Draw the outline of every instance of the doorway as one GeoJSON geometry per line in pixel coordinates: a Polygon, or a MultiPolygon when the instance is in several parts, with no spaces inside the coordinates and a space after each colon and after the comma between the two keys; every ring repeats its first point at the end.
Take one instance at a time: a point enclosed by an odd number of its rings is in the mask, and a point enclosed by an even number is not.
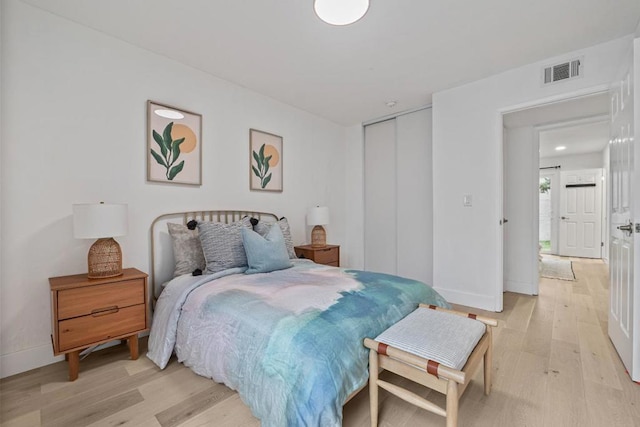
{"type": "MultiPolygon", "coordinates": [[[[559,246],[561,171],[601,168],[605,167],[604,152],[607,148],[608,136],[607,120],[609,108],[609,95],[605,92],[503,114],[504,134],[504,154],[503,217],[507,219],[503,229],[503,264],[504,290],[533,295],[538,293],[540,245],[549,253],[560,254],[559,246]],[[602,124],[607,136],[599,141],[599,146],[594,148],[584,134],[597,122],[602,124]],[[541,216],[541,177],[543,186],[542,198],[548,197],[548,211],[541,216]],[[547,231],[547,238],[541,238],[541,222],[547,231]],[[558,138],[564,138],[563,144],[558,144],[558,138]]],[[[597,235],[597,245],[601,244],[601,235],[597,235]]]]}
{"type": "Polygon", "coordinates": [[[539,200],[538,207],[539,205],[539,233],[538,240],[540,253],[545,254],[558,254],[558,224],[557,215],[559,203],[559,166],[540,168],[539,177],[539,192],[538,196],[539,200]]]}

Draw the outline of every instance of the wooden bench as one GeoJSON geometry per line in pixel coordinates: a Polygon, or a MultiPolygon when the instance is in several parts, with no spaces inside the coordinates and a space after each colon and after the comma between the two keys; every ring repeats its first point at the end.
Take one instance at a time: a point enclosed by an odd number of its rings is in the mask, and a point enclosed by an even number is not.
{"type": "Polygon", "coordinates": [[[419,308],[381,334],[375,339],[365,338],[364,345],[370,349],[369,364],[369,373],[371,426],[376,427],[378,423],[378,386],[413,405],[445,417],[447,427],[457,426],[459,399],[483,359],[484,361],[484,393],[489,395],[491,388],[492,352],[492,327],[498,326],[496,320],[443,308],[421,304],[419,308]],[[380,370],[387,370],[446,395],[446,409],[439,406],[401,387],[379,379],[380,370]]]}

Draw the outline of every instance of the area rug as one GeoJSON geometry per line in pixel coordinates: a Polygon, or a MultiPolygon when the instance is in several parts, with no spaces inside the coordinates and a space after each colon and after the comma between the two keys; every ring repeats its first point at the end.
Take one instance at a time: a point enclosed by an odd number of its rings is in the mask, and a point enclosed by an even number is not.
{"type": "Polygon", "coordinates": [[[571,281],[575,281],[575,274],[574,274],[571,261],[563,259],[558,259],[543,257],[540,263],[540,275],[541,277],[571,281]]]}

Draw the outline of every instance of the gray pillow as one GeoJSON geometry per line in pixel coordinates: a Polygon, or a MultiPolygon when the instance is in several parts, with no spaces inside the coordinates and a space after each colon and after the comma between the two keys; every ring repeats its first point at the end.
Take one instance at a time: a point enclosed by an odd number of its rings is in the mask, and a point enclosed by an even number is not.
{"type": "Polygon", "coordinates": [[[185,225],[173,223],[167,223],[168,230],[172,240],[173,251],[175,264],[174,273],[174,277],[185,274],[190,274],[197,269],[204,270],[206,264],[202,248],[198,234],[198,230],[189,230],[185,225]]]}
{"type": "MultiPolygon", "coordinates": [[[[287,219],[284,217],[277,221],[276,223],[280,226],[284,239],[288,254],[290,259],[296,259],[297,257],[295,253],[289,224],[287,219]]],[[[257,233],[264,237],[266,236],[274,223],[263,221],[259,221],[253,228],[257,233]]]]}
{"type": "Polygon", "coordinates": [[[233,223],[228,224],[216,222],[199,222],[198,225],[199,236],[206,262],[206,269],[202,272],[205,274],[213,274],[226,269],[247,266],[247,260],[242,242],[241,228],[246,228],[250,229],[252,228],[249,218],[246,217],[241,220],[233,223]]]}

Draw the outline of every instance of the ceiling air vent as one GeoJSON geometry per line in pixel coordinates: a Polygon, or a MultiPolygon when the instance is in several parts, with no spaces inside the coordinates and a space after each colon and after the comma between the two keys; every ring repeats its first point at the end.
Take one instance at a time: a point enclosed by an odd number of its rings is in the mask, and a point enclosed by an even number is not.
{"type": "Polygon", "coordinates": [[[571,61],[547,67],[543,71],[543,80],[544,84],[549,84],[581,76],[582,72],[582,63],[581,59],[576,59],[571,61]]]}

